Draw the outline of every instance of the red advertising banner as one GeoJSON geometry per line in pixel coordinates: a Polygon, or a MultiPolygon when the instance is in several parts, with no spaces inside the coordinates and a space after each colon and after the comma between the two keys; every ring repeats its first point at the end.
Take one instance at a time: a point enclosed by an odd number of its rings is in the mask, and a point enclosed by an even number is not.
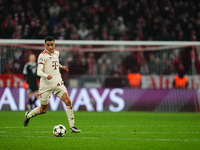
{"type": "Polygon", "coordinates": [[[23,78],[23,74],[0,74],[0,87],[22,87],[24,82],[23,78]]]}
{"type": "MultiPolygon", "coordinates": [[[[142,89],[172,89],[173,85],[173,82],[175,75],[162,75],[164,76],[158,75],[143,75],[142,78],[142,89]]],[[[188,84],[188,89],[199,89],[200,87],[200,76],[196,75],[191,75],[193,76],[189,75],[191,76],[186,76],[188,77],[188,81],[189,85],[188,84]]]]}
{"type": "MultiPolygon", "coordinates": [[[[173,85],[173,82],[175,75],[167,75],[163,76],[157,75],[143,75],[142,78],[142,84],[141,88],[144,89],[172,89],[173,85]]],[[[23,74],[0,74],[0,87],[23,87],[24,80],[23,79],[23,74]]],[[[189,85],[188,84],[188,89],[200,89],[200,76],[196,75],[192,75],[194,76],[186,76],[188,77],[188,81],[189,85]]]]}

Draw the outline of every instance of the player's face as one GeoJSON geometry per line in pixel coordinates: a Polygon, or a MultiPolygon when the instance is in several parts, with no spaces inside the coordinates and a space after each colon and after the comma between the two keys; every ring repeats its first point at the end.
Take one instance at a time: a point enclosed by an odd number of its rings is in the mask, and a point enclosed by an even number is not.
{"type": "Polygon", "coordinates": [[[29,61],[31,62],[35,62],[36,59],[34,54],[31,54],[29,57],[29,61]]]}
{"type": "Polygon", "coordinates": [[[46,41],[45,46],[47,51],[51,53],[54,53],[55,42],[53,41],[46,41]]]}

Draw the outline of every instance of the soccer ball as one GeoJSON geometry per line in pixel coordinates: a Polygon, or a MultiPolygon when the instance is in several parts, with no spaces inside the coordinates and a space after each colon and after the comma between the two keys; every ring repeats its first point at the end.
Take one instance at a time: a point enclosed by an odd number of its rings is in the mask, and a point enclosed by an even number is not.
{"type": "Polygon", "coordinates": [[[63,137],[66,133],[66,129],[64,125],[58,124],[59,125],[54,126],[53,130],[53,134],[57,137],[63,137]]]}

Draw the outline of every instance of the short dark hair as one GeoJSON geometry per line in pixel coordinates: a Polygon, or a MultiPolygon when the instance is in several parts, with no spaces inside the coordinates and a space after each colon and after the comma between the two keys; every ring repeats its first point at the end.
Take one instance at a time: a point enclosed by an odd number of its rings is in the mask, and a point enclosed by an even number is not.
{"type": "Polygon", "coordinates": [[[47,41],[55,41],[53,37],[52,36],[49,36],[45,37],[45,44],[46,42],[47,41]]]}

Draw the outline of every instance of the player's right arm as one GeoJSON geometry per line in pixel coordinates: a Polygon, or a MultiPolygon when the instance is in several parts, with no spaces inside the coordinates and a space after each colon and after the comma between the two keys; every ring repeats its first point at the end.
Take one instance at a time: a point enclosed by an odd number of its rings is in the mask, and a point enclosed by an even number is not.
{"type": "Polygon", "coordinates": [[[48,79],[49,81],[52,77],[52,76],[44,73],[43,70],[44,65],[42,64],[38,64],[37,73],[38,76],[44,77],[48,79]]]}
{"type": "Polygon", "coordinates": [[[43,56],[41,55],[43,54],[40,54],[38,60],[37,74],[39,76],[47,78],[49,81],[52,77],[52,76],[47,74],[43,72],[44,63],[45,61],[43,56]]]}

